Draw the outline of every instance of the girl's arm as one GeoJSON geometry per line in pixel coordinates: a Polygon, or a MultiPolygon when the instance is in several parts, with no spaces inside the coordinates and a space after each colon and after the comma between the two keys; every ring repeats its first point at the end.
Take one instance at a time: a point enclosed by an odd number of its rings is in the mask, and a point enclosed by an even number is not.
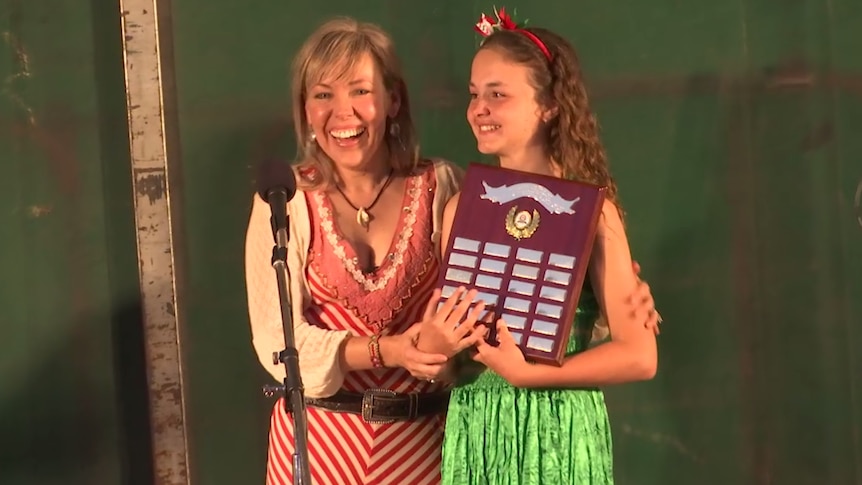
{"type": "Polygon", "coordinates": [[[644,325],[645,320],[652,317],[652,309],[639,306],[633,311],[631,297],[638,293],[639,288],[622,220],[615,205],[606,200],[600,219],[589,269],[592,286],[610,329],[611,341],[569,357],[561,367],[526,363],[504,325],[499,325],[501,345],[496,348],[481,343],[476,359],[492,368],[514,385],[521,387],[561,387],[566,388],[599,386],[651,379],[657,371],[657,347],[653,328],[644,325]],[[519,358],[513,351],[518,351],[519,358]]]}

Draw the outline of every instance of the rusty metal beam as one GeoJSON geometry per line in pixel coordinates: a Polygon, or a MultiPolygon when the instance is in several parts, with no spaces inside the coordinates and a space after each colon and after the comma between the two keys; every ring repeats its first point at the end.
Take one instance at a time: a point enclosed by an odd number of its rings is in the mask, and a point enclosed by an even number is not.
{"type": "Polygon", "coordinates": [[[163,42],[159,31],[158,0],[120,0],[122,17],[124,64],[132,171],[139,273],[143,305],[150,415],[153,449],[153,466],[156,485],[186,485],[190,483],[186,406],[180,332],[180,312],[178,308],[175,233],[171,218],[178,210],[172,206],[172,192],[178,190],[170,177],[169,160],[171,152],[168,148],[165,110],[164,69],[162,58],[163,42]]]}

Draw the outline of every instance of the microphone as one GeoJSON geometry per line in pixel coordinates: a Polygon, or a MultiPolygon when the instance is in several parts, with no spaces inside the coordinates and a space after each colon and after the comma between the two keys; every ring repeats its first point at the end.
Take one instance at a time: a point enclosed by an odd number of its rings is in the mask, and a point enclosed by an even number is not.
{"type": "Polygon", "coordinates": [[[273,353],[273,364],[282,363],[285,367],[286,376],[281,386],[265,385],[263,389],[265,396],[273,396],[277,391],[283,393],[285,412],[293,415],[295,447],[293,457],[294,485],[311,485],[308,460],[307,427],[307,414],[304,397],[304,390],[301,378],[298,353],[293,329],[292,308],[288,286],[290,275],[286,262],[287,258],[287,245],[289,238],[286,205],[296,195],[296,181],[294,172],[289,164],[275,160],[262,162],[258,168],[257,193],[262,199],[269,204],[271,212],[271,223],[275,244],[273,248],[271,262],[276,274],[284,336],[284,350],[273,353]]]}
{"type": "Polygon", "coordinates": [[[257,187],[257,194],[270,205],[271,213],[271,223],[275,242],[278,249],[286,248],[288,239],[286,205],[296,194],[296,181],[294,172],[289,164],[275,160],[269,160],[260,164],[258,168],[257,187]]]}

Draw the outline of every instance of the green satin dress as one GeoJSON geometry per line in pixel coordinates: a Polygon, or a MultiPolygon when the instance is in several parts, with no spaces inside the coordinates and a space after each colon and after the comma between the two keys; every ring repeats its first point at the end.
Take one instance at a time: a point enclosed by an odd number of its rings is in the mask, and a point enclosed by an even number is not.
{"type": "MultiPolygon", "coordinates": [[[[515,388],[494,372],[474,365],[464,365],[461,381],[452,391],[445,425],[442,470],[444,485],[608,485],[613,483],[611,431],[603,394],[599,389],[554,389],[544,390],[515,388]]],[[[598,304],[589,286],[585,285],[577,309],[574,326],[567,350],[569,355],[585,350],[589,346],[593,325],[599,314],[598,304]]]]}

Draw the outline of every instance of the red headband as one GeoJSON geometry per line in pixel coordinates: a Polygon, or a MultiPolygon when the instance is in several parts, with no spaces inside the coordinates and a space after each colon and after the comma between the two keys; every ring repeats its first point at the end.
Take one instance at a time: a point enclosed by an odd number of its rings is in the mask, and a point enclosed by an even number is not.
{"type": "Polygon", "coordinates": [[[496,30],[505,30],[514,31],[523,34],[535,44],[543,53],[550,63],[552,60],[552,56],[549,50],[546,46],[536,35],[529,31],[520,28],[505,11],[505,7],[501,7],[499,11],[495,10],[495,14],[497,18],[496,22],[492,22],[490,18],[483,13],[478,21],[474,26],[475,30],[484,37],[488,37],[496,30]]]}

